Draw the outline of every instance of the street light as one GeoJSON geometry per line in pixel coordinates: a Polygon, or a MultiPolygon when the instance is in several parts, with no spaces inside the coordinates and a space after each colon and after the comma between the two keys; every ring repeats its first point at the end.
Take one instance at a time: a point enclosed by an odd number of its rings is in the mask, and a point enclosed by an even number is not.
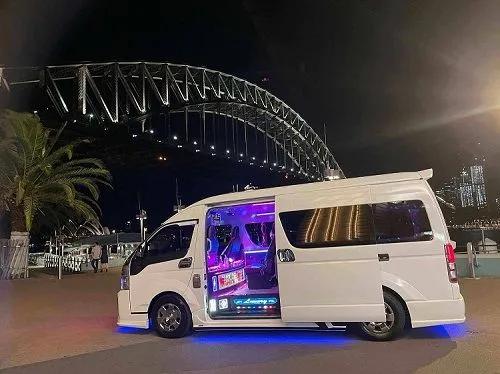
{"type": "Polygon", "coordinates": [[[145,210],[143,209],[141,209],[139,213],[139,214],[136,215],[136,219],[140,221],[140,225],[141,241],[144,241],[145,237],[145,233],[144,220],[148,219],[147,218],[147,215],[145,210]]]}

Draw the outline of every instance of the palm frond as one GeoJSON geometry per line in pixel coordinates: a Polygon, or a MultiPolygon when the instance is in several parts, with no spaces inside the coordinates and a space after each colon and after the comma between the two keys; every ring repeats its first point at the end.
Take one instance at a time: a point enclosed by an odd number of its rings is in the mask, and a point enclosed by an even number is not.
{"type": "Polygon", "coordinates": [[[100,187],[105,186],[111,187],[112,178],[102,161],[96,158],[75,158],[75,150],[86,140],[76,140],[66,144],[60,144],[60,138],[65,126],[63,126],[54,134],[43,126],[38,117],[29,113],[18,113],[11,111],[3,111],[0,116],[0,135],[9,134],[9,141],[0,140],[0,178],[0,195],[1,203],[11,208],[22,207],[28,231],[38,219],[54,221],[74,215],[85,220],[96,220],[101,212],[97,203],[100,187]]]}

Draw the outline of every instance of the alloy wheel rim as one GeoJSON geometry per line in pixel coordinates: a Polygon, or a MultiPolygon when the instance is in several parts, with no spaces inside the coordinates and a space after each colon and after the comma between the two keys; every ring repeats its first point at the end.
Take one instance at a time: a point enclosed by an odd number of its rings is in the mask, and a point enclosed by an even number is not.
{"type": "Polygon", "coordinates": [[[171,303],[167,303],[160,307],[158,310],[156,318],[157,318],[157,322],[161,329],[165,331],[172,331],[176,330],[179,326],[181,322],[181,314],[180,310],[177,305],[171,303]]]}
{"type": "Polygon", "coordinates": [[[385,308],[386,320],[385,322],[363,322],[363,327],[368,333],[377,335],[380,334],[384,334],[390,331],[394,325],[395,321],[395,317],[394,312],[392,308],[388,303],[384,303],[385,308]]]}

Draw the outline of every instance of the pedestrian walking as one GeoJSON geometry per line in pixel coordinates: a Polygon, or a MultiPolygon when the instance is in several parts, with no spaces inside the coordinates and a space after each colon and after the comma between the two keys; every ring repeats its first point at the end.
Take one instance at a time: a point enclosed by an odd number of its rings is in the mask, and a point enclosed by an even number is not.
{"type": "Polygon", "coordinates": [[[101,270],[99,271],[103,272],[104,269],[106,273],[107,271],[108,273],[108,247],[107,245],[103,247],[101,256],[100,261],[101,259],[101,270]]]}
{"type": "Polygon", "coordinates": [[[92,248],[91,255],[91,264],[94,270],[94,273],[97,273],[99,266],[99,261],[101,257],[102,253],[102,247],[96,242],[92,248]]]}

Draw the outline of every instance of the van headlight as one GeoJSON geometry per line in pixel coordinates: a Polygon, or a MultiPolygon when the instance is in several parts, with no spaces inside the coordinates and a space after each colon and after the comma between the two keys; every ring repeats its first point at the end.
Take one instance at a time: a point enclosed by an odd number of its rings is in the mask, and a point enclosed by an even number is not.
{"type": "Polygon", "coordinates": [[[129,290],[130,286],[129,279],[130,279],[129,274],[129,266],[130,265],[127,264],[123,265],[120,280],[120,289],[123,290],[129,290]]]}

